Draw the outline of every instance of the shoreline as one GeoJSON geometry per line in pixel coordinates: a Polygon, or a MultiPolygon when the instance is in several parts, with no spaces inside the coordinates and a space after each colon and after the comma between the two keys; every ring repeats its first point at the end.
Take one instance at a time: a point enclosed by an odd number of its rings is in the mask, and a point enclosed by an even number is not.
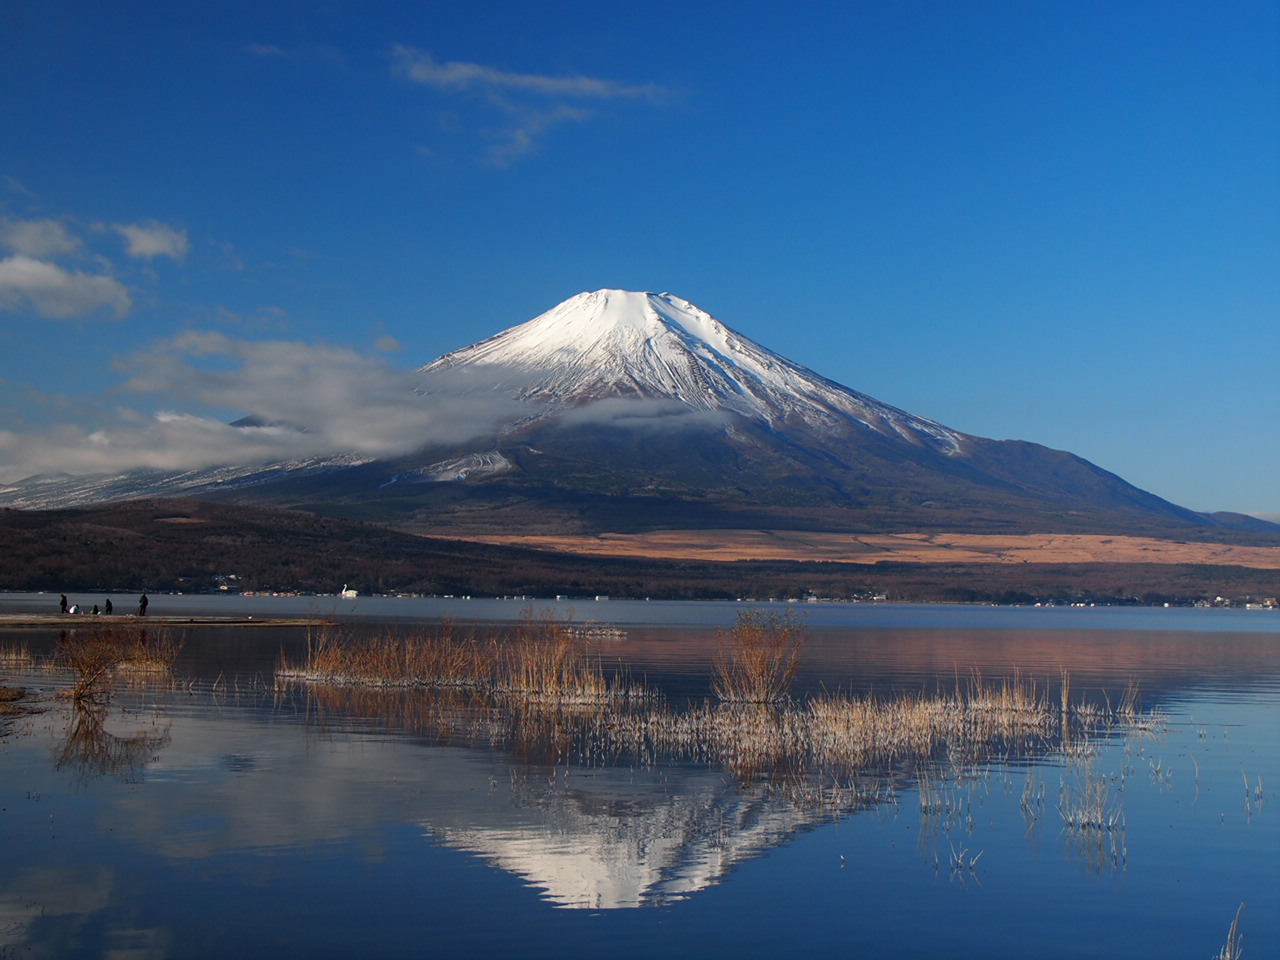
{"type": "Polygon", "coordinates": [[[46,627],[50,626],[73,627],[119,626],[156,624],[166,626],[198,626],[202,625],[225,626],[265,626],[269,627],[316,626],[332,623],[328,619],[313,617],[278,617],[260,618],[252,616],[213,616],[151,615],[140,617],[133,614],[124,615],[84,614],[0,614],[0,627],[46,627]]]}

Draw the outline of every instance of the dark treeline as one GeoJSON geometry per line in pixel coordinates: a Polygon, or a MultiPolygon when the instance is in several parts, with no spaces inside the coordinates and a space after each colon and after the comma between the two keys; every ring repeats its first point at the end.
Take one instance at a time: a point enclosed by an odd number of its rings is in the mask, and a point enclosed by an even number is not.
{"type": "Polygon", "coordinates": [[[46,512],[0,510],[0,588],[16,591],[164,591],[211,592],[219,589],[332,593],[347,583],[364,594],[407,592],[430,594],[645,597],[679,599],[789,598],[810,595],[838,599],[885,597],[891,600],[982,602],[1072,601],[1184,603],[1221,596],[1237,599],[1280,595],[1280,571],[1204,565],[1118,564],[941,564],[742,561],[709,562],[587,557],[414,536],[370,525],[281,510],[267,510],[188,500],[155,500],[46,512]]]}

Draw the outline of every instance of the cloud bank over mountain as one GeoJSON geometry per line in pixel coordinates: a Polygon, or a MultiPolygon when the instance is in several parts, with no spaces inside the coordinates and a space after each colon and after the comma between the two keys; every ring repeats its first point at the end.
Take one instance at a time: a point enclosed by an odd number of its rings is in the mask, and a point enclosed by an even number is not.
{"type": "Polygon", "coordinates": [[[58,473],[83,474],[113,473],[136,469],[186,470],[231,463],[245,464],[338,454],[373,457],[395,456],[429,443],[461,442],[494,430],[497,423],[514,412],[514,400],[481,392],[424,404],[410,373],[392,368],[383,355],[362,353],[348,348],[281,340],[253,341],[207,331],[191,331],[156,343],[116,361],[124,380],[105,396],[70,406],[77,420],[39,431],[0,430],[0,482],[13,482],[35,474],[58,473]]]}

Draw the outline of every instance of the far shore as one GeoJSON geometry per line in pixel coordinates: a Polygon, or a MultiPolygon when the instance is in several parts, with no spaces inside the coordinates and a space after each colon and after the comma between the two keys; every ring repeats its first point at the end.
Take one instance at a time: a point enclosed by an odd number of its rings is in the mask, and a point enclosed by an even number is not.
{"type": "Polygon", "coordinates": [[[0,627],[87,627],[156,625],[165,626],[196,626],[203,625],[226,626],[316,626],[331,622],[323,618],[311,617],[272,618],[248,616],[182,616],[148,615],[140,617],[134,614],[122,615],[86,614],[55,614],[0,614],[0,627]]]}

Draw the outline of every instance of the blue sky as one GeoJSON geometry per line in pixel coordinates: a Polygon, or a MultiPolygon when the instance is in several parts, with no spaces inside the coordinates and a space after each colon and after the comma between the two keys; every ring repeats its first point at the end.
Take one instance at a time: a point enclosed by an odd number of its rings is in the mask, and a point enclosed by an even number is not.
{"type": "Polygon", "coordinates": [[[0,481],[45,471],[193,464],[218,449],[211,424],[287,404],[317,411],[381,403],[401,372],[539,314],[580,291],[608,287],[670,292],[690,300],[745,335],[839,382],[962,431],[1065,448],[1188,508],[1280,514],[1280,387],[1276,376],[1280,281],[1280,9],[1272,2],[532,3],[115,3],[6,0],[0,25],[0,481]]]}

